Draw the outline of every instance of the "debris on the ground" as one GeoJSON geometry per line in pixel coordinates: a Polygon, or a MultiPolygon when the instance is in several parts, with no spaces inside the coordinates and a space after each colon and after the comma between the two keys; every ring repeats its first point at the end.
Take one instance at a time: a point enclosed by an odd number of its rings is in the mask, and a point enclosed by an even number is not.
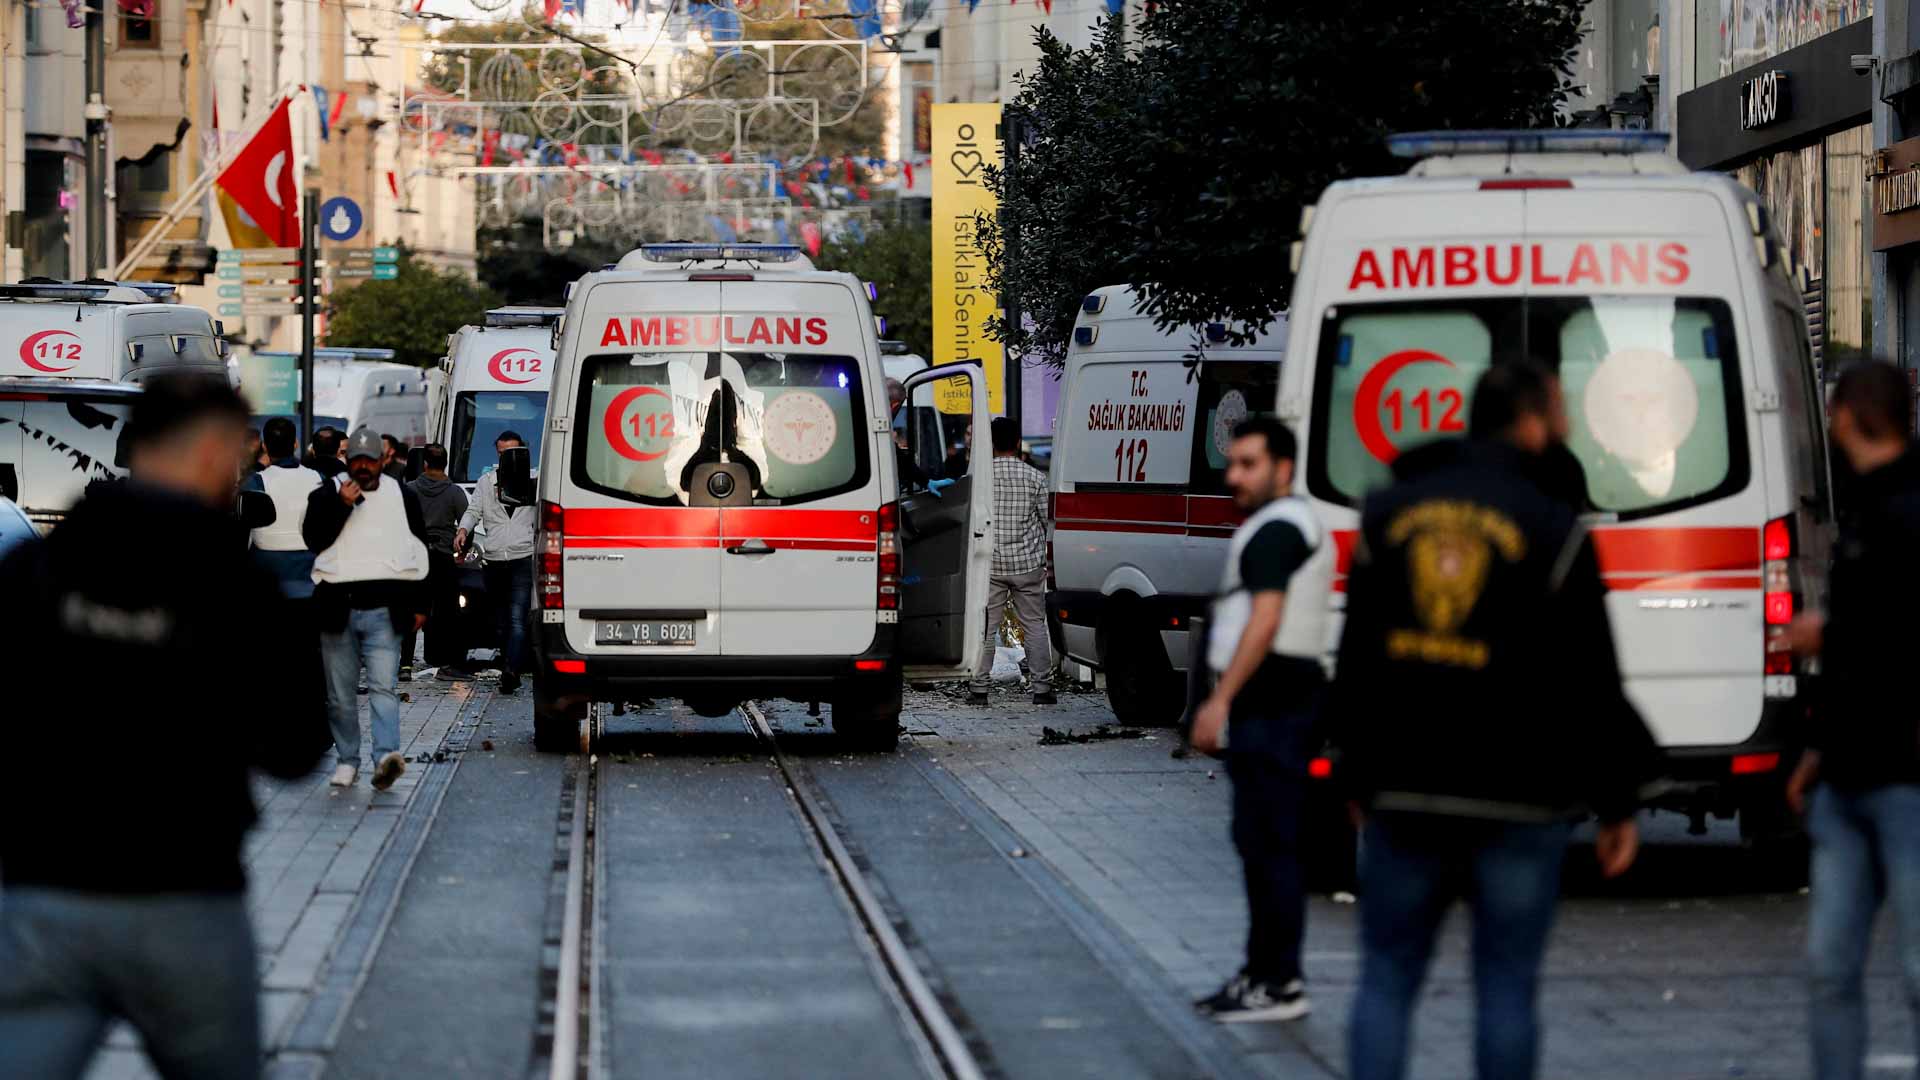
{"type": "Polygon", "coordinates": [[[1140,729],[1128,728],[1116,728],[1111,725],[1101,724],[1086,732],[1062,731],[1043,726],[1039,745],[1052,746],[1112,740],[1137,739],[1145,737],[1146,733],[1140,729]]]}
{"type": "Polygon", "coordinates": [[[924,730],[905,730],[905,734],[915,737],[938,737],[938,732],[930,729],[924,730]]]}
{"type": "Polygon", "coordinates": [[[490,752],[494,750],[494,745],[491,740],[482,740],[482,750],[485,751],[490,752]]]}
{"type": "Polygon", "coordinates": [[[1351,905],[1356,903],[1356,899],[1355,894],[1347,891],[1337,891],[1332,893],[1330,898],[1335,904],[1344,905],[1351,905]]]}
{"type": "Polygon", "coordinates": [[[400,692],[398,695],[398,700],[403,703],[411,703],[411,698],[410,693],[406,692],[400,692]]]}
{"type": "Polygon", "coordinates": [[[1027,857],[1027,852],[1024,848],[1014,847],[1009,853],[1012,858],[1023,858],[1027,857]]]}

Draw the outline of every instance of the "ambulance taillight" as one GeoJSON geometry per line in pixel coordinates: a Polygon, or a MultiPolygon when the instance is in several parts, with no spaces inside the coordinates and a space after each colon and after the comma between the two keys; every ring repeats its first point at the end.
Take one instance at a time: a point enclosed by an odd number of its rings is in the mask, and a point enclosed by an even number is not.
{"type": "Polygon", "coordinates": [[[1794,661],[1788,636],[1788,627],[1796,614],[1797,598],[1793,588],[1791,564],[1796,548],[1791,517],[1770,520],[1763,529],[1763,608],[1766,627],[1764,651],[1765,673],[1769,675],[1785,675],[1794,673],[1794,661]]]}
{"type": "Polygon", "coordinates": [[[542,507],[537,588],[543,610],[561,610],[564,606],[563,567],[563,545],[564,509],[556,503],[544,502],[542,507]]]}
{"type": "Polygon", "coordinates": [[[878,514],[878,544],[877,609],[879,622],[897,622],[899,605],[900,548],[898,541],[898,503],[889,502],[879,507],[878,514]]]}

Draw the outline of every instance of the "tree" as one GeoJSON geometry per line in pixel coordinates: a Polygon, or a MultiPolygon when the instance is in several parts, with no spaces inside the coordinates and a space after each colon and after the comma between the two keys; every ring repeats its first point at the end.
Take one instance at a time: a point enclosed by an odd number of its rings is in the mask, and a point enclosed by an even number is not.
{"type": "Polygon", "coordinates": [[[931,261],[931,227],[902,224],[870,231],[859,237],[843,234],[824,245],[814,263],[824,269],[847,271],[877,286],[878,298],[874,305],[876,313],[885,317],[889,324],[888,337],[904,341],[910,350],[930,359],[932,352],[931,261]]]}
{"type": "Polygon", "coordinates": [[[1267,328],[1288,302],[1292,283],[1287,259],[1301,211],[1333,180],[1403,171],[1385,147],[1384,136],[1404,130],[1551,127],[1568,95],[1586,0],[1353,0],[1341,5],[1273,4],[1268,0],[1160,0],[1139,23],[1139,43],[1129,47],[1120,18],[1107,19],[1093,47],[1077,51],[1039,30],[1040,61],[1007,111],[1028,133],[1015,164],[988,172],[988,184],[1001,199],[1000,219],[978,222],[993,284],[1015,299],[1032,322],[1030,330],[990,321],[988,332],[1019,351],[1061,362],[1081,296],[1097,286],[1132,282],[1142,289],[1142,310],[1165,328],[1222,322],[1240,342],[1267,328]]]}
{"type": "Polygon", "coordinates": [[[505,227],[482,227],[477,230],[477,272],[480,282],[511,303],[562,306],[567,285],[587,273],[617,261],[631,250],[631,245],[586,233],[564,251],[551,252],[544,246],[539,222],[522,220],[505,227]]]}
{"type": "Polygon", "coordinates": [[[447,336],[464,325],[481,323],[487,310],[500,304],[499,296],[459,272],[441,270],[418,260],[403,249],[395,279],[369,281],[334,292],[328,304],[327,344],[338,347],[394,348],[397,361],[425,368],[444,356],[447,336]]]}

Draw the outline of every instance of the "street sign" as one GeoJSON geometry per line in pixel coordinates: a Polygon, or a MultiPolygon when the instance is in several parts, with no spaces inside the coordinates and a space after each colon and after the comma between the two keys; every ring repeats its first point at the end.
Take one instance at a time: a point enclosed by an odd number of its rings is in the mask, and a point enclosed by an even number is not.
{"type": "Polygon", "coordinates": [[[336,197],[323,203],[320,209],[319,225],[322,235],[327,239],[337,241],[349,241],[361,231],[364,221],[364,215],[359,205],[350,198],[336,197]]]}
{"type": "Polygon", "coordinates": [[[397,263],[398,250],[394,247],[352,248],[333,247],[322,249],[321,254],[322,260],[337,263],[347,262],[373,264],[388,264],[397,263]]]}
{"type": "Polygon", "coordinates": [[[218,253],[218,262],[223,264],[238,263],[291,263],[299,261],[300,248],[286,248],[224,249],[218,253]]]}
{"type": "Polygon", "coordinates": [[[397,264],[377,264],[340,265],[336,264],[327,268],[326,276],[335,280],[360,279],[387,280],[396,280],[398,275],[397,264]]]}
{"type": "Polygon", "coordinates": [[[224,317],[234,317],[246,315],[286,315],[299,313],[300,305],[295,302],[256,302],[250,301],[243,303],[223,303],[219,305],[219,316],[224,317]]]}
{"type": "Polygon", "coordinates": [[[298,282],[249,282],[244,284],[223,284],[218,287],[218,295],[223,299],[276,299],[293,297],[299,292],[298,282]]]}

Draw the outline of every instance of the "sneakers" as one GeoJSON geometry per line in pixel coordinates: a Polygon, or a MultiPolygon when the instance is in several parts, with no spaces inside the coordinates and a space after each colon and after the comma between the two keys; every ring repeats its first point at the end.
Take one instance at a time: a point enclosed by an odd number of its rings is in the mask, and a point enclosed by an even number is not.
{"type": "Polygon", "coordinates": [[[976,708],[986,708],[989,704],[989,694],[982,692],[971,692],[968,697],[968,706],[976,708]]]}
{"type": "Polygon", "coordinates": [[[1058,700],[1055,694],[1051,691],[1035,692],[1032,698],[1033,705],[1044,705],[1048,706],[1057,704],[1058,700]]]}
{"type": "Polygon", "coordinates": [[[357,776],[357,767],[347,763],[340,763],[336,767],[330,777],[329,783],[331,787],[342,788],[351,787],[354,783],[357,776]]]}
{"type": "Polygon", "coordinates": [[[404,758],[397,752],[389,752],[377,762],[371,782],[373,788],[377,791],[387,791],[405,771],[404,758]]]}
{"type": "Polygon", "coordinates": [[[401,665],[398,674],[398,682],[411,682],[413,679],[413,665],[401,665]]]}
{"type": "Polygon", "coordinates": [[[515,694],[522,684],[522,680],[519,674],[511,671],[504,671],[500,677],[499,686],[500,693],[508,695],[515,694]]]}
{"type": "Polygon", "coordinates": [[[472,673],[452,665],[441,665],[436,673],[435,677],[437,681],[448,682],[471,681],[474,677],[472,673]]]}
{"type": "Polygon", "coordinates": [[[1202,1013],[1221,1023],[1229,1023],[1294,1020],[1305,1016],[1312,1010],[1301,980],[1296,978],[1278,986],[1264,980],[1255,980],[1242,972],[1232,979],[1215,994],[1196,1002],[1195,1007],[1202,1013]]]}

